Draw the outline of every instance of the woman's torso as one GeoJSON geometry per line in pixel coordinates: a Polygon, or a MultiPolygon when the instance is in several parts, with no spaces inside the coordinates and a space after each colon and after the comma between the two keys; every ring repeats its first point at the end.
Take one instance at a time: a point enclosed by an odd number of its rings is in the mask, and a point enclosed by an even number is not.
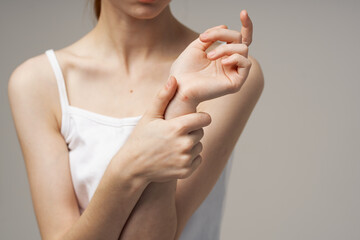
{"type": "MultiPolygon", "coordinates": [[[[107,166],[114,155],[120,149],[147,108],[155,94],[166,81],[172,61],[158,62],[157,67],[149,68],[147,74],[141,74],[136,78],[123,80],[120,73],[117,75],[113,67],[86,59],[82,60],[77,57],[72,56],[64,52],[48,50],[46,54],[50,62],[56,78],[60,98],[61,110],[58,114],[61,124],[61,132],[68,146],[70,169],[73,184],[79,206],[80,214],[84,211],[91,199],[107,166]]],[[[219,239],[220,229],[227,183],[232,162],[233,152],[225,168],[213,189],[204,201],[189,220],[181,236],[180,240],[201,239],[207,240],[219,239]]]]}

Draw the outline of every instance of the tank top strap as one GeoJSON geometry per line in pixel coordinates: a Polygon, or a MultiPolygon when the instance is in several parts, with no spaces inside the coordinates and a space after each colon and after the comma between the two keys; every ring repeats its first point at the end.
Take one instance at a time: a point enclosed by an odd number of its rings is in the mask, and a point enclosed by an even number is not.
{"type": "Polygon", "coordinates": [[[60,98],[60,102],[63,115],[65,113],[67,108],[69,105],[66,89],[65,81],[64,79],[60,65],[56,57],[55,53],[53,49],[50,49],[45,52],[48,58],[55,75],[57,83],[60,98]]]}

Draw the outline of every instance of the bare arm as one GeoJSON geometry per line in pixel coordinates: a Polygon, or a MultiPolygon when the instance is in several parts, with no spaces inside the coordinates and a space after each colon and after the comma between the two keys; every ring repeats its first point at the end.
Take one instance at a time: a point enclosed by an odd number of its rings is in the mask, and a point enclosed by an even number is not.
{"type": "Polygon", "coordinates": [[[53,113],[51,103],[55,102],[49,99],[48,91],[53,91],[54,97],[58,96],[55,86],[46,81],[45,76],[49,76],[47,69],[39,67],[48,64],[44,56],[39,56],[24,63],[15,70],[10,78],[8,85],[8,94],[13,117],[26,166],[33,203],[42,239],[117,239],[129,215],[148,183],[121,172],[121,164],[128,156],[120,150],[109,165],[93,197],[88,206],[80,217],[76,197],[73,190],[68,161],[68,151],[66,143],[60,133],[58,124],[53,113]]]}
{"type": "MultiPolygon", "coordinates": [[[[177,220],[175,196],[177,180],[173,180],[165,183],[150,183],[145,190],[136,206],[133,210],[119,238],[126,240],[147,239],[166,240],[173,239],[175,235],[177,226],[177,220]]],[[[196,107],[187,105],[169,104],[171,105],[165,110],[170,112],[166,115],[166,119],[170,119],[179,116],[194,112],[196,112],[196,107]]]]}
{"type": "Polygon", "coordinates": [[[226,164],[230,155],[234,148],[262,92],[264,85],[264,79],[262,71],[258,62],[253,57],[248,57],[252,62],[252,66],[248,78],[242,87],[239,92],[218,98],[199,104],[198,111],[204,111],[210,114],[212,118],[212,124],[204,129],[205,134],[202,140],[204,148],[202,152],[203,162],[194,174],[186,179],[179,179],[177,184],[176,197],[177,219],[177,231],[175,239],[179,238],[188,220],[208,195],[218,179],[226,164]]]}
{"type": "Polygon", "coordinates": [[[176,179],[166,183],[150,183],[143,193],[139,201],[133,210],[123,230],[119,239],[129,240],[144,239],[159,239],[168,240],[174,238],[176,232],[177,220],[175,202],[176,179]]]}

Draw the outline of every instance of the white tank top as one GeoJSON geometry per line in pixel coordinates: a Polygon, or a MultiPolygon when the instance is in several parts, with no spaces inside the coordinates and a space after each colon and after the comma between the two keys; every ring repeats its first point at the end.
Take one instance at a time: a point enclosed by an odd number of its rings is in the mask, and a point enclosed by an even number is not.
{"type": "MultiPolygon", "coordinates": [[[[92,197],[110,161],[125,142],[142,115],[133,117],[117,118],[104,115],[69,105],[64,78],[55,54],[53,50],[50,49],[45,52],[49,60],[55,75],[59,91],[62,114],[61,128],[61,132],[67,144],[69,152],[69,162],[72,181],[78,202],[80,214],[82,214],[92,197]]],[[[220,230],[227,183],[230,170],[234,151],[232,152],[228,162],[224,170],[212,190],[207,197],[191,217],[187,223],[179,240],[218,240],[220,237],[220,230]]]]}

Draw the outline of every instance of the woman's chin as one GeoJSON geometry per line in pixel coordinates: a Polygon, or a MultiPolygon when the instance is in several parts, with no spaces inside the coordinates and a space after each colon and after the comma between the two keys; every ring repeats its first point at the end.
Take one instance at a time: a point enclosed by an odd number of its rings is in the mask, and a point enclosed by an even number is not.
{"type": "Polygon", "coordinates": [[[160,7],[149,4],[139,4],[139,6],[134,7],[134,8],[131,15],[136,18],[141,19],[150,19],[154,18],[160,14],[161,13],[163,9],[159,9],[159,8],[160,7]]]}

